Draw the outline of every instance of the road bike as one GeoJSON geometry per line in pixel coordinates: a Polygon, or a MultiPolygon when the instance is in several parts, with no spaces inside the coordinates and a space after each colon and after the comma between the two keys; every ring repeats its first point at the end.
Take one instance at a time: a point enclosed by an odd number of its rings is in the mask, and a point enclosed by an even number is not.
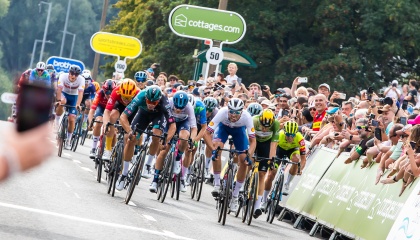
{"type": "Polygon", "coordinates": [[[71,149],[74,153],[76,151],[79,141],[80,136],[81,138],[82,133],[83,115],[84,117],[85,106],[82,106],[81,109],[78,109],[78,113],[76,117],[75,127],[74,131],[72,135],[71,142],[71,149]]]}
{"type": "Polygon", "coordinates": [[[113,125],[117,130],[118,134],[117,135],[117,142],[113,149],[112,150],[110,161],[108,165],[107,170],[108,194],[111,194],[113,198],[114,197],[116,185],[116,183],[122,169],[122,165],[124,145],[124,138],[125,132],[121,124],[114,124],[108,123],[106,127],[108,130],[108,126],[109,126],[113,125]]]}
{"type": "Polygon", "coordinates": [[[197,150],[194,157],[194,160],[190,167],[189,174],[190,182],[191,186],[191,198],[194,199],[194,198],[198,201],[200,200],[202,191],[203,184],[205,180],[205,154],[204,156],[205,150],[205,146],[204,141],[202,138],[198,143],[197,150]]]}
{"type": "Polygon", "coordinates": [[[66,142],[67,138],[69,117],[68,118],[69,112],[68,113],[69,109],[70,108],[74,106],[64,105],[60,105],[64,107],[64,113],[61,120],[59,128],[57,134],[57,140],[58,152],[58,156],[61,157],[63,148],[66,142]]]}

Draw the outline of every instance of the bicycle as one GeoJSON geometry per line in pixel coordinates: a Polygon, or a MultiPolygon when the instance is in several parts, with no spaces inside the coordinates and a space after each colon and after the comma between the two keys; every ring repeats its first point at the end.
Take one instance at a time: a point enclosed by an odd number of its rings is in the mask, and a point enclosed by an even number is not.
{"type": "MultiPolygon", "coordinates": [[[[100,184],[101,182],[102,168],[104,167],[105,163],[105,162],[102,158],[103,152],[104,154],[105,142],[105,136],[103,133],[100,135],[99,142],[99,143],[96,148],[96,155],[93,161],[95,162],[95,169],[97,169],[97,180],[100,184]]],[[[90,124],[89,128],[91,128],[95,122],[98,123],[104,123],[101,121],[96,121],[94,118],[90,124]]]]}
{"type": "Polygon", "coordinates": [[[212,160],[214,161],[218,155],[218,151],[225,151],[229,153],[228,166],[221,183],[219,192],[216,198],[217,203],[216,204],[216,209],[218,209],[218,222],[222,222],[222,225],[225,225],[227,212],[228,211],[227,207],[232,197],[232,188],[234,177],[234,169],[233,162],[235,153],[236,154],[248,153],[248,151],[239,151],[233,148],[233,140],[230,136],[228,140],[230,146],[229,149],[226,149],[218,147],[213,153],[212,160]]]}
{"type": "Polygon", "coordinates": [[[114,197],[116,185],[117,180],[122,169],[122,165],[124,145],[124,138],[125,132],[121,124],[114,124],[108,123],[106,127],[107,128],[109,127],[108,126],[112,125],[117,128],[118,133],[117,138],[117,142],[113,149],[112,150],[111,157],[111,161],[109,162],[107,170],[108,194],[112,193],[111,194],[113,198],[114,197]]]}
{"type": "Polygon", "coordinates": [[[282,198],[283,193],[282,188],[283,190],[284,175],[285,169],[287,164],[293,164],[298,165],[298,173],[300,173],[300,162],[296,163],[295,162],[291,162],[287,157],[283,158],[272,157],[272,163],[279,163],[280,165],[280,171],[277,172],[272,190],[271,190],[267,199],[267,207],[265,211],[267,213],[268,213],[266,221],[272,224],[275,214],[278,205],[282,198]]]}
{"type": "Polygon", "coordinates": [[[135,161],[130,169],[128,173],[126,182],[124,188],[127,188],[127,194],[125,199],[125,203],[128,204],[131,198],[135,188],[139,183],[141,179],[141,174],[143,171],[146,156],[149,145],[150,139],[152,137],[157,137],[163,140],[163,146],[165,144],[167,133],[164,133],[163,136],[159,136],[152,133],[152,125],[149,125],[146,130],[142,130],[138,128],[138,123],[135,127],[135,132],[140,133],[140,135],[144,133],[146,137],[143,143],[140,147],[139,153],[137,156],[135,161]]]}
{"type": "Polygon", "coordinates": [[[205,158],[204,154],[205,148],[204,140],[202,138],[198,143],[197,149],[198,149],[195,155],[194,160],[194,161],[190,167],[191,198],[194,199],[194,196],[198,202],[200,200],[203,184],[205,180],[204,178],[205,164],[205,158]]]}
{"type": "Polygon", "coordinates": [[[64,107],[64,114],[61,120],[59,128],[57,134],[58,155],[60,158],[62,154],[62,150],[67,139],[68,127],[68,121],[69,121],[68,117],[69,113],[68,111],[70,107],[74,107],[73,106],[67,105],[60,105],[64,107]]]}
{"type": "MultiPolygon", "coordinates": [[[[82,128],[82,130],[80,144],[82,147],[84,144],[85,140],[87,136],[88,130],[86,129],[83,130],[82,128]]],[[[88,127],[90,124],[89,119],[87,122],[88,127]]]]}
{"type": "Polygon", "coordinates": [[[71,140],[71,149],[74,153],[76,151],[78,143],[79,143],[79,139],[81,135],[82,131],[81,129],[83,121],[83,117],[85,109],[85,106],[82,106],[81,109],[78,110],[78,113],[76,118],[75,127],[71,140]]]}
{"type": "MultiPolygon", "coordinates": [[[[172,181],[171,188],[171,198],[173,198],[176,192],[176,197],[175,195],[176,200],[179,200],[180,188],[182,171],[181,169],[180,173],[177,174],[173,173],[172,181]]],[[[184,139],[180,138],[177,136],[176,136],[173,138],[176,143],[177,143],[174,149],[175,150],[175,154],[173,155],[173,159],[172,161],[174,162],[178,153],[178,147],[179,141],[187,141],[189,145],[189,149],[192,149],[193,145],[192,140],[190,139],[184,139]]],[[[180,161],[181,167],[183,164],[182,155],[180,161]]],[[[173,172],[173,168],[172,171],[173,172]]]]}

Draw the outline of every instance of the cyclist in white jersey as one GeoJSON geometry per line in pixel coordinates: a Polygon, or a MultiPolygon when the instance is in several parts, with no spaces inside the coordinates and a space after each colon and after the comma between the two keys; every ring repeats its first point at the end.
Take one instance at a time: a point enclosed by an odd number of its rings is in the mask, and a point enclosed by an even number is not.
{"type": "MultiPolygon", "coordinates": [[[[256,144],[255,131],[252,117],[247,111],[243,111],[244,105],[243,101],[238,98],[232,98],[228,103],[228,107],[221,108],[217,114],[208,125],[205,137],[205,143],[214,150],[218,147],[223,148],[228,136],[231,135],[234,143],[235,149],[239,152],[244,152],[239,154],[239,168],[237,172],[237,180],[232,195],[232,199],[230,205],[230,210],[235,213],[238,209],[238,199],[239,191],[245,179],[247,167],[251,162],[250,158],[244,153],[248,149],[248,155],[253,156],[256,144]],[[214,132],[213,140],[211,135],[214,132]]],[[[218,195],[220,188],[220,182],[221,162],[220,158],[221,154],[219,151],[216,161],[213,162],[214,178],[214,189],[211,194],[216,197],[218,195]]]]}
{"type": "MultiPolygon", "coordinates": [[[[68,130],[67,141],[65,145],[66,150],[71,148],[70,142],[75,126],[76,115],[77,113],[76,108],[80,108],[81,100],[82,102],[85,85],[84,77],[80,76],[81,72],[80,67],[76,65],[72,65],[70,68],[69,73],[60,74],[57,85],[57,92],[56,96],[59,104],[69,105],[69,115],[68,130]]],[[[63,106],[57,105],[56,112],[55,125],[57,130],[60,123],[60,118],[64,111],[63,106]]]]}

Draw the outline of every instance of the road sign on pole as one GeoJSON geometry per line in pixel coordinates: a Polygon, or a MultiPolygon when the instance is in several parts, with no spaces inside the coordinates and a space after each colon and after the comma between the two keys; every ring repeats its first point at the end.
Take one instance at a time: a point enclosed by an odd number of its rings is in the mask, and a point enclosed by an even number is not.
{"type": "Polygon", "coordinates": [[[82,71],[86,68],[85,67],[84,63],[78,60],[67,58],[55,56],[51,56],[53,57],[48,58],[46,64],[52,64],[56,72],[66,72],[66,74],[69,70],[71,65],[76,65],[80,67],[82,71]]]}
{"type": "Polygon", "coordinates": [[[207,62],[213,65],[217,65],[221,63],[223,60],[224,55],[222,50],[220,48],[216,47],[212,47],[207,51],[206,56],[207,62]]]}
{"type": "Polygon", "coordinates": [[[98,32],[93,34],[90,40],[90,44],[92,49],[96,52],[101,54],[117,56],[121,56],[132,59],[138,57],[142,50],[142,45],[139,39],[134,37],[116,34],[105,32],[98,32]]]}
{"type": "Polygon", "coordinates": [[[123,60],[118,60],[115,64],[114,68],[115,67],[116,72],[120,73],[124,73],[125,69],[126,71],[127,66],[126,62],[123,60]]]}

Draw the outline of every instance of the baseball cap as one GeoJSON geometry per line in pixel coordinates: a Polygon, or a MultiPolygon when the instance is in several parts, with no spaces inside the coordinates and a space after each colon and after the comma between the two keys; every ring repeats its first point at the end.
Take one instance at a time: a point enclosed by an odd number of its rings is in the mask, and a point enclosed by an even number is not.
{"type": "Polygon", "coordinates": [[[378,113],[381,114],[385,112],[391,111],[392,109],[393,108],[389,105],[387,104],[382,107],[383,108],[378,109],[378,113]]]}
{"type": "Polygon", "coordinates": [[[198,80],[196,83],[197,88],[198,87],[205,84],[206,83],[202,80],[198,80]]]}
{"type": "Polygon", "coordinates": [[[395,133],[398,135],[410,135],[410,133],[412,126],[411,124],[408,124],[404,126],[401,130],[397,130],[395,133]]]}
{"type": "Polygon", "coordinates": [[[261,103],[261,105],[265,105],[270,106],[272,104],[270,100],[263,100],[261,103]]]}
{"type": "Polygon", "coordinates": [[[326,87],[328,90],[329,91],[330,91],[330,87],[327,83],[323,83],[319,85],[318,89],[322,87],[326,87]]]}
{"type": "Polygon", "coordinates": [[[273,93],[278,94],[282,94],[286,93],[284,89],[282,88],[277,88],[279,89],[275,89],[277,90],[273,93]]]}
{"type": "Polygon", "coordinates": [[[394,84],[398,85],[398,81],[397,80],[393,80],[392,83],[393,84],[394,84]]]}
{"type": "Polygon", "coordinates": [[[183,84],[181,84],[181,83],[175,83],[173,86],[174,90],[175,89],[183,84]]]}
{"type": "Polygon", "coordinates": [[[200,96],[199,89],[198,87],[197,87],[193,89],[192,94],[195,96],[200,96]]]}
{"type": "Polygon", "coordinates": [[[413,125],[415,125],[420,124],[420,115],[419,115],[414,119],[408,120],[407,123],[413,125]]]}

